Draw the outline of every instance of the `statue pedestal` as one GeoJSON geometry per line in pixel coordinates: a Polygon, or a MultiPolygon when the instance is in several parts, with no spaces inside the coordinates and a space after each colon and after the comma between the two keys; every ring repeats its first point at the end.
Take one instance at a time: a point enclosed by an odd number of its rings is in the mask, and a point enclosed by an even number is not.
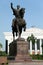
{"type": "Polygon", "coordinates": [[[28,42],[26,41],[18,40],[17,43],[17,56],[15,57],[15,61],[19,62],[22,61],[20,62],[27,61],[32,61],[32,59],[29,55],[28,48],[28,42]]]}
{"type": "Polygon", "coordinates": [[[26,61],[27,62],[32,61],[32,59],[29,55],[28,48],[28,42],[26,41],[22,38],[20,39],[14,40],[11,44],[10,42],[9,49],[9,55],[12,56],[8,58],[14,59],[13,58],[14,56],[15,60],[13,61],[18,62],[22,62],[26,61]]]}

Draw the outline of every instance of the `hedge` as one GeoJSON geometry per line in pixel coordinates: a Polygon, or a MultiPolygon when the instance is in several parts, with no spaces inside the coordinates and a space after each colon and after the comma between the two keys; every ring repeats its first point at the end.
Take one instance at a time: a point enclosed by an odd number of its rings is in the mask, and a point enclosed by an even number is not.
{"type": "Polygon", "coordinates": [[[42,60],[43,60],[43,55],[42,55],[36,54],[38,55],[29,55],[33,58],[31,59],[42,60]]]}
{"type": "Polygon", "coordinates": [[[0,51],[0,56],[6,56],[8,55],[4,52],[6,51],[0,51]]]}

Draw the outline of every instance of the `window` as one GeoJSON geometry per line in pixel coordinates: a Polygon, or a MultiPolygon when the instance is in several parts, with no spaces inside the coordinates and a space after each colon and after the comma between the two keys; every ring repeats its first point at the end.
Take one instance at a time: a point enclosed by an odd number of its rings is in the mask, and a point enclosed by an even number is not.
{"type": "Polygon", "coordinates": [[[37,50],[40,50],[40,39],[37,39],[37,50]]]}

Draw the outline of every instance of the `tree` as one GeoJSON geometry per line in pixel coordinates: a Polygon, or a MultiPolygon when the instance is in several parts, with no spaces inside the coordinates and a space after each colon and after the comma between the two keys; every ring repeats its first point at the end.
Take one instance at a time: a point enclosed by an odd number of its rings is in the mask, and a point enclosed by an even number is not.
{"type": "Polygon", "coordinates": [[[33,41],[32,42],[33,45],[36,41],[36,39],[32,33],[31,36],[27,38],[28,43],[29,41],[33,41]]]}
{"type": "Polygon", "coordinates": [[[2,44],[0,42],[0,52],[2,48],[2,44]]]}

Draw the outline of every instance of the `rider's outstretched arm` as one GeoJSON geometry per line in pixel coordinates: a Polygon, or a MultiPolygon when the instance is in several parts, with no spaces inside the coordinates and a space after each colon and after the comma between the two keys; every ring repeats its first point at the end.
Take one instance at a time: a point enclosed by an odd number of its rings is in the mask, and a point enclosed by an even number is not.
{"type": "Polygon", "coordinates": [[[14,16],[16,11],[15,8],[13,8],[13,3],[11,3],[11,8],[13,12],[13,14],[14,16]]]}
{"type": "Polygon", "coordinates": [[[13,3],[11,3],[11,9],[14,10],[13,5],[13,3]]]}

